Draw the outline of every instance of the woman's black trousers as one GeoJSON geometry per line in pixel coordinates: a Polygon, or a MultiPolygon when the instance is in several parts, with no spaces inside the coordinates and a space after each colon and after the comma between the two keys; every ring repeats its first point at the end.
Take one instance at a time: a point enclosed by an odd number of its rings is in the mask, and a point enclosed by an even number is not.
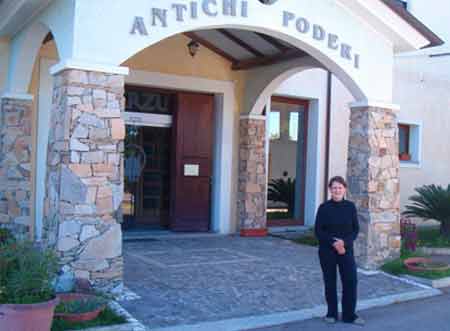
{"type": "Polygon", "coordinates": [[[338,319],[337,277],[337,267],[339,270],[340,276],[342,283],[342,320],[345,322],[353,322],[357,317],[355,313],[357,297],[357,273],[353,250],[347,250],[345,255],[339,255],[333,247],[327,248],[320,247],[319,252],[319,257],[322,270],[325,288],[325,296],[328,307],[327,317],[332,317],[338,319]]]}

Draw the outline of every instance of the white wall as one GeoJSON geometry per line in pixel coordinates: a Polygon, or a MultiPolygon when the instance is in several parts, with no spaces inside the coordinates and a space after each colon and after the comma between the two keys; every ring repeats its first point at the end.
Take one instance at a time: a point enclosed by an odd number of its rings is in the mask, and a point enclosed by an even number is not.
{"type": "MultiPolygon", "coordinates": [[[[421,145],[422,153],[421,157],[422,161],[418,167],[401,167],[400,175],[401,181],[401,201],[403,207],[407,201],[408,197],[414,193],[414,188],[426,184],[438,184],[447,186],[450,182],[450,151],[449,147],[450,139],[450,80],[445,78],[437,69],[436,74],[429,70],[422,69],[436,66],[436,61],[421,57],[397,58],[394,75],[395,79],[394,101],[402,107],[398,118],[401,123],[421,123],[422,138],[421,145]]],[[[448,65],[440,67],[450,69],[450,62],[448,65]]]]}
{"type": "Polygon", "coordinates": [[[0,95],[2,90],[4,90],[6,82],[7,75],[8,73],[9,51],[9,41],[5,39],[0,38],[0,95]]]}
{"type": "MultiPolygon", "coordinates": [[[[426,38],[390,9],[377,1],[345,0],[288,0],[278,1],[269,6],[257,1],[236,1],[238,13],[232,16],[223,8],[226,1],[185,1],[181,3],[164,0],[135,0],[126,4],[121,0],[58,0],[51,3],[39,12],[32,5],[21,9],[33,18],[24,27],[21,21],[14,22],[14,17],[7,23],[18,31],[27,31],[29,27],[37,27],[40,23],[49,28],[56,39],[61,60],[60,68],[68,67],[87,68],[112,72],[127,72],[117,67],[136,53],[170,36],[187,31],[222,27],[246,29],[269,34],[305,51],[337,75],[359,100],[367,100],[392,103],[392,56],[396,51],[417,49],[427,44],[426,38]],[[131,33],[136,17],[141,18],[146,27],[144,33],[131,33]],[[307,31],[301,31],[297,19],[307,19],[307,31]],[[344,44],[351,46],[351,55],[347,57],[344,44]],[[172,5],[188,5],[182,9],[183,15],[172,5]],[[326,32],[325,37],[318,37],[317,28],[326,32]],[[167,15],[167,19],[155,19],[154,9],[161,17],[167,15]],[[192,15],[192,4],[198,7],[198,14],[192,15]]],[[[30,42],[25,42],[21,32],[14,36],[16,58],[27,52],[30,42]]],[[[21,74],[22,63],[18,63],[11,77],[21,74]]],[[[18,92],[24,83],[15,87],[18,92]]]]}
{"type": "Polygon", "coordinates": [[[401,164],[400,178],[401,182],[401,202],[402,208],[408,201],[408,197],[414,193],[414,188],[426,184],[438,184],[447,186],[450,182],[450,152],[449,148],[450,134],[450,56],[430,57],[429,54],[440,54],[450,52],[450,0],[408,0],[408,10],[445,41],[444,45],[419,51],[398,55],[395,60],[394,73],[394,103],[399,104],[401,108],[398,122],[408,124],[419,124],[421,133],[419,141],[420,164],[409,166],[405,163],[401,164]]]}
{"type": "MultiPolygon", "coordinates": [[[[221,5],[217,6],[217,15],[212,16],[204,14],[200,7],[198,18],[192,19],[187,15],[183,22],[177,21],[170,2],[166,0],[156,0],[149,2],[145,0],[134,0],[132,6],[123,6],[121,0],[103,0],[89,1],[85,0],[76,2],[75,34],[72,58],[67,60],[78,62],[89,61],[107,65],[119,65],[137,52],[169,36],[191,30],[221,27],[248,29],[270,34],[275,37],[282,39],[307,52],[338,75],[358,98],[388,102],[392,102],[392,88],[391,83],[393,46],[388,36],[377,32],[377,27],[371,26],[362,19],[360,15],[334,0],[315,1],[313,6],[310,1],[288,0],[279,1],[269,7],[257,1],[248,1],[248,17],[231,17],[222,14],[221,5]],[[339,50],[330,48],[325,40],[318,41],[312,38],[312,24],[321,25],[326,31],[339,36],[339,41],[350,44],[354,53],[360,54],[360,66],[356,69],[353,62],[343,58],[339,50]],[[288,28],[283,26],[283,14],[284,10],[306,18],[311,22],[311,33],[301,33],[296,29],[295,20],[290,21],[288,28]],[[150,14],[152,7],[166,9],[168,14],[167,27],[162,27],[159,23],[152,27],[150,14]],[[130,34],[134,18],[141,15],[149,31],[148,35],[130,34]]],[[[387,10],[392,19],[399,20],[397,16],[387,10]]],[[[406,34],[412,40],[418,41],[410,36],[416,31],[406,34]]],[[[384,24],[378,21],[378,25],[384,24]]]]}
{"type": "Polygon", "coordinates": [[[413,66],[407,70],[413,72],[428,75],[433,75],[433,79],[446,80],[450,80],[450,55],[446,53],[450,53],[450,1],[446,0],[434,0],[431,2],[428,0],[408,0],[408,9],[445,42],[442,46],[427,48],[418,51],[399,54],[396,56],[395,67],[401,66],[403,67],[411,62],[413,66]],[[428,55],[443,55],[445,56],[431,57],[428,55]],[[419,58],[415,60],[408,59],[411,57],[419,58]],[[404,64],[400,61],[406,57],[404,64]]]}
{"type": "Polygon", "coordinates": [[[11,37],[11,52],[8,74],[8,92],[22,94],[27,92],[31,80],[33,68],[40,49],[45,38],[48,33],[52,32],[61,59],[69,57],[72,51],[73,41],[73,21],[75,16],[74,11],[75,7],[74,0],[65,0],[63,1],[52,1],[51,4],[24,26],[20,26],[20,31],[11,37]]]}
{"type": "Polygon", "coordinates": [[[449,25],[450,19],[450,1],[446,0],[408,0],[408,10],[441,38],[445,41],[445,44],[437,48],[426,49],[426,53],[433,53],[450,52],[450,29],[449,25]]]}
{"type": "Polygon", "coordinates": [[[39,62],[40,66],[39,85],[37,99],[38,97],[37,117],[36,115],[37,121],[36,127],[37,135],[36,152],[37,158],[35,162],[36,171],[35,174],[35,185],[36,189],[35,198],[35,220],[36,238],[39,242],[42,237],[44,213],[44,202],[46,191],[47,159],[47,152],[49,133],[48,135],[49,130],[52,102],[53,78],[49,73],[50,67],[58,61],[44,58],[41,58],[39,62]]]}

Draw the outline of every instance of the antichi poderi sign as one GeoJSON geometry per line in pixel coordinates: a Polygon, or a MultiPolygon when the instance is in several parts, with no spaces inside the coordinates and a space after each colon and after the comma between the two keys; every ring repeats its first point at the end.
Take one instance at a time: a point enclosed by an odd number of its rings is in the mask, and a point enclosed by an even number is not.
{"type": "MultiPolygon", "coordinates": [[[[148,36],[151,28],[160,27],[167,28],[171,22],[182,23],[191,20],[196,20],[202,17],[213,17],[224,16],[248,18],[251,13],[249,11],[248,1],[230,0],[198,0],[187,3],[169,3],[167,8],[159,8],[153,7],[150,11],[150,17],[135,16],[132,23],[130,34],[135,35],[148,36]]],[[[291,29],[295,29],[298,33],[310,36],[314,40],[325,43],[328,48],[336,51],[337,55],[351,62],[357,70],[360,66],[360,55],[355,53],[351,45],[340,41],[340,37],[336,34],[329,32],[322,26],[316,22],[311,22],[308,18],[296,15],[295,13],[288,11],[282,11],[280,19],[280,23],[283,28],[291,29]]]]}

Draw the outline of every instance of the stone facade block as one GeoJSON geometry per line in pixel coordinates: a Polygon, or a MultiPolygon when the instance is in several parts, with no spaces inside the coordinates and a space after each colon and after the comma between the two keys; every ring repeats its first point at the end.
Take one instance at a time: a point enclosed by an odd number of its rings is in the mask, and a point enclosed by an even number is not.
{"type": "Polygon", "coordinates": [[[398,141],[398,126],[396,114],[393,110],[367,107],[368,108],[355,108],[351,111],[348,165],[349,199],[355,202],[358,209],[361,232],[356,244],[356,257],[361,266],[370,269],[378,267],[388,259],[399,257],[400,251],[399,247],[400,237],[400,208],[399,201],[400,197],[399,174],[398,141]]]}
{"type": "Polygon", "coordinates": [[[111,129],[112,133],[111,134],[114,139],[124,139],[125,137],[125,123],[123,119],[115,119],[111,120],[111,129]]]}
{"type": "Polygon", "coordinates": [[[113,187],[123,187],[123,178],[115,174],[121,174],[124,125],[121,116],[124,94],[124,78],[119,75],[87,72],[79,70],[65,70],[55,75],[51,119],[51,127],[59,128],[50,133],[48,150],[47,185],[45,221],[45,238],[48,244],[56,247],[62,266],[79,277],[85,278],[101,291],[121,285],[123,271],[121,230],[119,219],[120,202],[113,198],[113,187]],[[109,105],[115,109],[104,109],[109,105]]]}
{"type": "Polygon", "coordinates": [[[257,119],[240,119],[239,172],[238,195],[238,215],[240,222],[241,235],[248,236],[259,236],[267,234],[266,225],[266,164],[265,141],[265,120],[257,119]]]}
{"type": "Polygon", "coordinates": [[[0,108],[1,111],[0,116],[0,226],[11,230],[17,238],[24,239],[32,239],[32,226],[30,214],[31,200],[31,155],[32,151],[31,138],[32,101],[8,98],[2,98],[0,108]]]}

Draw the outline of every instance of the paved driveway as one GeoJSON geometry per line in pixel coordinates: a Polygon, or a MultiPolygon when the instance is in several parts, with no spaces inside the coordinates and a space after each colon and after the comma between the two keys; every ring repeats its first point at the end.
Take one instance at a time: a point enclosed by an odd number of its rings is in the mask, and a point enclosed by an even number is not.
{"type": "MultiPolygon", "coordinates": [[[[313,308],[324,304],[321,275],[316,248],[298,245],[290,241],[271,237],[259,239],[229,236],[221,237],[182,239],[166,239],[124,243],[125,271],[125,285],[140,296],[139,300],[121,302],[128,311],[149,328],[154,328],[271,314],[313,308]]],[[[415,286],[380,274],[370,276],[359,274],[359,299],[373,299],[384,296],[421,290],[415,286]]]]}

